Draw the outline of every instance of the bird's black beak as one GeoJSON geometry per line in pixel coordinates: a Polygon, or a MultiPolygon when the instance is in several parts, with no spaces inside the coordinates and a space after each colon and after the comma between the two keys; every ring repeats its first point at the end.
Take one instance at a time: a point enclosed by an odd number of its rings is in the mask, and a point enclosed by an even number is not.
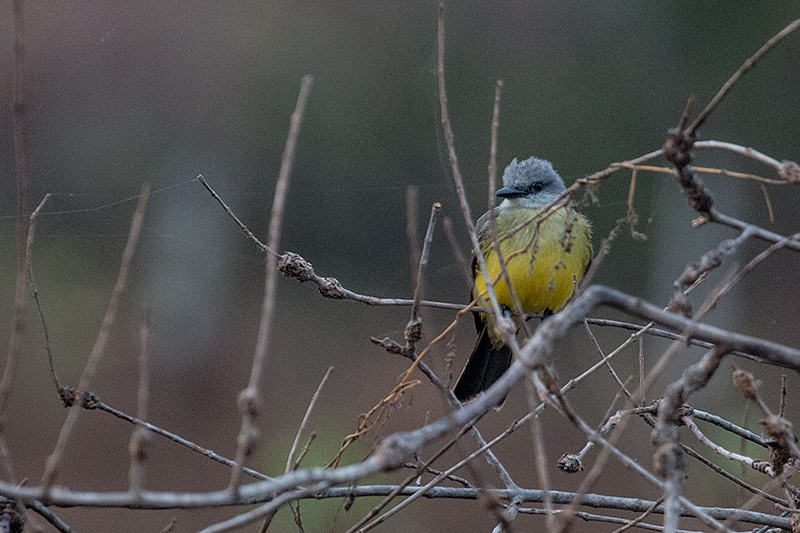
{"type": "Polygon", "coordinates": [[[495,196],[502,198],[520,198],[526,196],[526,192],[523,190],[513,186],[507,186],[509,187],[504,187],[496,191],[495,196]]]}

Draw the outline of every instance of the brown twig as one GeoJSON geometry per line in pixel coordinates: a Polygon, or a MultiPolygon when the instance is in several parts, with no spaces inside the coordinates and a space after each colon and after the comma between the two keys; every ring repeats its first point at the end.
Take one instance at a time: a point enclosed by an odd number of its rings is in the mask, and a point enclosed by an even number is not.
{"type": "Polygon", "coordinates": [[[57,376],[54,365],[54,361],[50,343],[49,329],[45,319],[38,292],[33,272],[32,261],[32,250],[34,242],[36,220],[38,216],[51,194],[47,193],[31,216],[25,256],[26,258],[26,268],[36,308],[42,325],[45,343],[45,347],[48,357],[48,364],[50,376],[58,393],[61,388],[61,384],[57,376]]]}
{"type": "MultiPolygon", "coordinates": [[[[432,490],[440,483],[462,467],[469,464],[472,460],[482,454],[490,451],[491,447],[514,431],[520,424],[520,422],[514,422],[502,433],[490,441],[484,443],[476,450],[446,470],[442,472],[408,498],[393,508],[376,519],[365,527],[358,529],[358,533],[364,533],[387,520],[387,519],[412,503],[417,499],[427,494],[432,490]]],[[[469,425],[463,427],[459,433],[453,437],[447,445],[434,455],[434,459],[438,457],[453,445],[476,420],[469,425]]],[[[393,491],[392,498],[402,492],[402,486],[397,490],[393,491]]],[[[347,533],[354,533],[357,526],[353,526],[347,533]]],[[[424,464],[431,464],[432,459],[424,464]]],[[[390,498],[386,497],[387,503],[390,498]]],[[[414,479],[410,475],[409,479],[414,479]]]]}
{"type": "Polygon", "coordinates": [[[643,233],[636,230],[636,225],[638,224],[639,218],[633,207],[634,203],[636,184],[637,172],[635,168],[634,168],[631,174],[631,180],[629,188],[628,203],[628,209],[626,215],[626,221],[630,228],[631,237],[637,240],[647,240],[647,236],[643,233]]]}
{"type": "MultiPolygon", "coordinates": [[[[13,370],[20,353],[24,328],[23,317],[27,284],[25,269],[25,253],[30,211],[31,181],[28,156],[28,146],[26,124],[27,104],[26,100],[25,51],[25,31],[22,0],[13,0],[13,29],[14,33],[12,83],[12,124],[16,165],[17,219],[17,274],[15,292],[13,324],[6,370],[13,370]]],[[[6,397],[0,397],[0,415],[5,411],[6,397]]]]}
{"type": "Polygon", "coordinates": [[[406,350],[410,353],[414,352],[416,342],[421,339],[422,331],[422,322],[419,316],[419,311],[421,299],[423,293],[424,275],[427,265],[430,253],[437,217],[441,204],[437,202],[433,204],[422,250],[417,263],[417,269],[414,295],[414,299],[411,308],[411,317],[405,328],[404,334],[406,341],[406,350]]]}
{"type": "MultiPolygon", "coordinates": [[[[12,124],[16,170],[17,214],[17,249],[16,278],[14,298],[14,308],[6,362],[0,386],[0,445],[4,443],[4,432],[7,406],[13,384],[16,377],[16,368],[21,357],[25,331],[25,314],[27,287],[26,258],[26,242],[29,234],[31,186],[26,125],[25,44],[25,31],[22,0],[13,0],[13,37],[12,98],[12,124]]],[[[7,467],[9,475],[14,478],[11,458],[5,452],[7,448],[3,445],[0,449],[3,455],[3,462],[7,467]]]]}
{"type": "Polygon", "coordinates": [[[681,510],[680,505],[685,464],[684,453],[680,446],[678,434],[678,423],[681,419],[680,408],[688,396],[706,385],[730,350],[726,345],[720,344],[705,354],[700,361],[685,370],[681,379],[668,386],[658,411],[658,421],[654,435],[659,445],[654,461],[660,474],[665,480],[665,531],[676,531],[681,510]]]}
{"type": "MultiPolygon", "coordinates": [[[[259,388],[270,339],[275,304],[277,275],[276,258],[272,257],[266,261],[266,279],[260,326],[248,385],[240,394],[238,400],[242,421],[237,443],[237,449],[235,457],[236,465],[232,471],[228,489],[234,493],[240,488],[242,468],[254,450],[254,443],[256,431],[255,420],[259,412],[259,388]]],[[[279,248],[283,216],[289,179],[294,159],[294,154],[305,107],[313,78],[307,74],[302,80],[296,106],[291,118],[290,128],[283,154],[278,180],[276,185],[269,227],[269,243],[267,248],[274,251],[279,248]]]]}
{"type": "MultiPolygon", "coordinates": [[[[511,281],[507,268],[507,261],[514,255],[513,252],[509,258],[505,258],[501,249],[501,243],[496,231],[496,214],[494,208],[496,200],[496,174],[497,168],[496,161],[497,141],[499,125],[500,100],[502,85],[502,81],[498,80],[495,86],[495,94],[491,130],[489,173],[488,206],[489,220],[489,226],[492,243],[500,268],[500,275],[506,285],[511,299],[515,315],[519,317],[526,337],[530,336],[529,324],[524,319],[524,312],[514,285],[511,281]]],[[[523,248],[527,251],[528,245],[523,248]]]]}
{"type": "Polygon", "coordinates": [[[284,473],[291,472],[294,460],[294,456],[298,446],[301,435],[308,422],[310,415],[321,392],[321,391],[333,370],[334,366],[330,366],[323,377],[318,386],[310,401],[304,416],[299,427],[288,456],[286,467],[284,473]]]}
{"type": "Polygon", "coordinates": [[[784,246],[795,251],[800,251],[800,240],[788,238],[784,236],[764,229],[758,226],[753,225],[723,214],[713,208],[710,213],[712,221],[718,223],[737,229],[743,232],[747,229],[752,237],[771,243],[777,243],[786,241],[790,239],[784,246]]]}
{"type": "MultiPolygon", "coordinates": [[[[318,386],[310,401],[304,416],[299,427],[287,458],[287,462],[284,473],[284,475],[299,467],[300,462],[307,452],[311,444],[316,437],[316,433],[312,433],[303,449],[295,461],[295,455],[301,435],[305,428],[312,412],[315,404],[323,387],[334,368],[330,366],[323,377],[318,386]]],[[[265,521],[261,529],[261,533],[265,533],[278,509],[276,509],[265,517],[265,521]]]]}
{"type": "Polygon", "coordinates": [[[800,233],[797,233],[773,244],[757,255],[715,292],[705,305],[709,309],[714,307],[722,296],[723,296],[740,281],[743,277],[760,263],[765,260],[776,251],[787,246],[793,242],[800,242],[800,233]]]}
{"type": "MultiPolygon", "coordinates": [[[[470,238],[474,256],[479,266],[480,271],[487,283],[487,292],[498,321],[499,323],[504,321],[497,298],[491,285],[491,280],[476,232],[470,208],[466,196],[454,144],[454,137],[448,113],[444,74],[444,6],[441,2],[439,6],[438,28],[437,69],[441,118],[453,177],[461,209],[470,238]]],[[[509,329],[514,327],[510,327],[500,329],[509,329]]]]}
{"type": "Polygon", "coordinates": [[[237,225],[244,233],[249,240],[253,241],[262,252],[271,252],[274,254],[278,254],[274,250],[263,244],[239,219],[222,199],[210,186],[202,175],[198,175],[197,179],[209,192],[216,201],[221,205],[225,212],[237,225]]]}
{"type": "Polygon", "coordinates": [[[54,482],[69,439],[76,425],[82,409],[81,405],[83,396],[89,390],[89,386],[105,350],[108,340],[111,327],[114,323],[119,302],[127,283],[128,274],[133,257],[143,224],[145,210],[149,197],[149,185],[145,184],[142,188],[137,207],[132,220],[127,242],[123,252],[118,276],[109,301],[105,316],[102,321],[98,335],[81,376],[75,396],[77,400],[72,405],[64,423],[53,451],[46,461],[46,467],[41,482],[45,495],[50,491],[54,482]]]}
{"type": "Polygon", "coordinates": [[[638,525],[648,516],[653,513],[658,506],[664,501],[664,495],[657,500],[643,513],[635,519],[621,527],[613,531],[612,533],[622,533],[627,530],[638,525]]]}
{"type": "Polygon", "coordinates": [[[739,78],[752,68],[754,67],[756,62],[778,42],[800,27],[800,18],[791,23],[778,33],[767,41],[756,53],[745,61],[735,73],[731,76],[698,116],[694,121],[686,130],[687,135],[693,135],[699,128],[710,114],[739,78]]]}
{"type": "MultiPolygon", "coordinates": [[[[474,429],[474,421],[461,428],[442,447],[423,463],[415,467],[415,471],[407,477],[399,484],[378,504],[373,508],[355,524],[348,529],[347,533],[362,533],[371,529],[384,521],[404,507],[408,505],[405,501],[370,523],[366,524],[372,519],[416,479],[437,459],[447,451],[469,430],[474,429]]],[[[453,467],[446,472],[441,472],[425,487],[437,485],[440,480],[450,477],[448,476],[458,468],[453,467]]],[[[421,495],[426,491],[423,487],[421,495]]],[[[465,464],[465,462],[461,462],[458,466],[465,464]]]]}
{"type": "MultiPolygon", "coordinates": [[[[127,422],[143,428],[154,434],[167,438],[174,442],[221,464],[231,467],[235,465],[234,461],[224,457],[209,449],[203,447],[194,442],[190,441],[143,420],[131,416],[108,405],[103,402],[93,394],[89,393],[92,399],[91,403],[84,402],[82,407],[100,410],[127,422]]],[[[269,480],[273,478],[257,471],[245,467],[244,472],[248,475],[256,479],[263,480],[269,480]]]]}
{"type": "MultiPolygon", "coordinates": [[[[149,309],[144,309],[142,320],[140,328],[139,379],[137,395],[137,419],[146,421],[148,414],[150,367],[150,314],[149,309]]],[[[131,433],[129,445],[130,460],[129,477],[129,490],[139,492],[143,489],[144,475],[144,461],[146,457],[146,444],[149,437],[149,432],[143,425],[137,424],[131,433]]]]}
{"type": "MultiPolygon", "coordinates": [[[[793,183],[784,179],[769,179],[758,175],[716,168],[693,166],[693,170],[698,173],[728,176],[741,179],[749,179],[763,184],[778,185],[785,185],[793,183]]],[[[671,168],[652,165],[634,165],[626,163],[616,163],[619,167],[633,170],[654,172],[658,173],[669,174],[673,172],[671,168]]],[[[700,143],[696,142],[693,148],[698,148],[700,143]]]]}
{"type": "MultiPolygon", "coordinates": [[[[536,470],[542,491],[545,508],[547,515],[547,531],[553,533],[556,529],[556,519],[552,500],[550,496],[551,490],[551,484],[547,466],[548,462],[545,450],[544,440],[542,432],[541,421],[539,416],[532,416],[530,425],[531,437],[533,444],[536,470]]],[[[529,379],[525,384],[526,395],[530,412],[535,411],[536,407],[535,387],[529,379]]]]}
{"type": "Polygon", "coordinates": [[[662,148],[641,156],[637,158],[620,163],[613,163],[603,170],[589,175],[576,181],[581,184],[586,185],[597,185],[611,175],[627,165],[638,165],[646,161],[648,161],[664,154],[664,149],[662,148]]]}
{"type": "Polygon", "coordinates": [[[783,417],[785,412],[786,405],[787,387],[786,382],[787,378],[786,374],[782,374],[781,379],[781,390],[779,407],[778,416],[783,417]]]}

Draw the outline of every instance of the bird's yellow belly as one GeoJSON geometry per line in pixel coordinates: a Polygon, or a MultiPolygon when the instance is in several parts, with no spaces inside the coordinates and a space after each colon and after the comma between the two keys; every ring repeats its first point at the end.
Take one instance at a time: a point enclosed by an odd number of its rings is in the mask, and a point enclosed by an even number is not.
{"type": "MultiPolygon", "coordinates": [[[[580,281],[591,256],[590,248],[566,244],[571,240],[566,233],[566,216],[552,216],[539,224],[538,228],[533,223],[509,239],[501,240],[501,251],[506,263],[507,271],[523,310],[527,312],[539,313],[549,310],[555,312],[561,309],[573,294],[576,280],[580,281]]],[[[492,279],[500,278],[494,286],[499,305],[514,309],[513,300],[506,284],[502,278],[500,264],[493,246],[486,246],[484,252],[488,271],[492,279]]],[[[473,297],[479,297],[479,305],[489,307],[489,299],[485,292],[486,282],[479,270],[476,276],[473,297]]],[[[579,214],[571,230],[581,237],[578,242],[588,242],[588,225],[579,214]]]]}

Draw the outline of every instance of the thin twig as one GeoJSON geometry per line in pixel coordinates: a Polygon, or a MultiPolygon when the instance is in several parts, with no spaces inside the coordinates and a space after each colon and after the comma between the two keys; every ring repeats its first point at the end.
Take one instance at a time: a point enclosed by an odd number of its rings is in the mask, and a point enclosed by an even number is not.
{"type": "Polygon", "coordinates": [[[31,182],[28,153],[28,143],[26,125],[27,104],[26,100],[25,57],[25,31],[23,9],[23,0],[13,0],[13,37],[12,96],[12,124],[16,170],[17,216],[17,257],[13,315],[5,367],[0,385],[0,445],[0,451],[10,479],[15,479],[13,464],[5,445],[6,414],[12,387],[16,379],[16,369],[22,354],[26,327],[25,318],[26,297],[28,283],[26,269],[26,250],[30,224],[31,182]]]}
{"type": "Polygon", "coordinates": [[[723,214],[713,208],[709,213],[711,216],[711,220],[718,223],[743,231],[748,230],[751,236],[771,243],[776,243],[792,239],[784,245],[785,247],[796,251],[800,251],[800,240],[778,234],[764,229],[758,226],[753,225],[723,214]]]}
{"type": "Polygon", "coordinates": [[[747,440],[765,448],[768,446],[765,438],[747,430],[727,420],[720,417],[692,407],[692,417],[710,423],[736,435],[742,439],[747,440]]]}
{"type": "Polygon", "coordinates": [[[710,309],[714,307],[722,296],[723,296],[732,288],[750,271],[776,251],[789,245],[793,242],[800,242],[800,233],[796,233],[781,240],[773,244],[757,255],[717,290],[713,292],[712,296],[703,304],[706,308],[710,309]]]}
{"type": "Polygon", "coordinates": [[[308,488],[299,488],[289,492],[284,493],[265,504],[261,506],[224,521],[202,529],[199,533],[221,533],[240,528],[248,524],[262,519],[266,516],[273,514],[279,507],[294,500],[313,494],[315,494],[328,487],[331,483],[322,482],[308,488]]]}
{"type": "Polygon", "coordinates": [[[677,529],[681,509],[682,491],[685,463],[682,450],[679,445],[678,424],[680,418],[679,409],[688,396],[705,386],[719,367],[723,359],[729,352],[724,344],[720,344],[705,354],[700,361],[692,365],[684,371],[681,378],[668,386],[658,411],[658,420],[653,438],[658,439],[659,447],[654,460],[661,476],[664,480],[665,494],[665,512],[664,523],[666,532],[671,533],[677,529]]]}
{"type": "MultiPolygon", "coordinates": [[[[616,451],[616,455],[624,464],[628,457],[623,455],[615,449],[616,443],[621,436],[627,419],[622,417],[615,425],[619,430],[607,440],[601,437],[602,433],[610,428],[610,424],[601,428],[599,432],[592,431],[587,425],[581,426],[579,417],[572,417],[578,422],[577,426],[586,431],[589,442],[593,444],[602,443],[603,447],[591,469],[586,474],[577,489],[575,498],[571,501],[569,506],[558,515],[558,527],[555,531],[562,533],[570,529],[570,525],[577,512],[578,506],[584,503],[590,489],[599,478],[608,461],[616,451]]],[[[588,442],[581,454],[586,453],[590,448],[588,442]]]]}
{"type": "MultiPolygon", "coordinates": [[[[144,309],[140,331],[139,376],[139,384],[137,394],[137,419],[146,421],[148,414],[150,367],[150,314],[149,309],[144,309]]],[[[144,475],[144,462],[146,455],[145,447],[149,436],[148,430],[141,425],[136,425],[131,433],[129,448],[131,461],[129,471],[129,490],[139,492],[143,489],[144,475]]]]}
{"type": "Polygon", "coordinates": [[[788,501],[777,497],[747,483],[726,471],[710,461],[688,446],[681,444],[682,448],[687,455],[697,460],[710,469],[753,494],[759,495],[763,498],[778,504],[788,504],[788,501]]]}
{"type": "Polygon", "coordinates": [[[39,501],[35,500],[27,500],[24,505],[38,514],[61,533],[72,533],[70,526],[54,513],[54,512],[39,501]]]}
{"type": "MultiPolygon", "coordinates": [[[[795,183],[786,179],[771,179],[758,175],[717,168],[693,166],[692,168],[696,173],[721,175],[744,179],[748,179],[756,181],[761,184],[780,185],[786,185],[795,183]]],[[[665,174],[670,174],[674,171],[667,167],[648,165],[633,165],[625,163],[618,163],[618,167],[634,170],[643,171],[647,171],[665,174]]],[[[694,148],[698,147],[699,142],[694,144],[694,148]]]]}
{"type": "Polygon", "coordinates": [[[529,337],[531,333],[530,327],[527,321],[523,319],[524,312],[514,285],[511,281],[507,268],[507,262],[509,258],[505,258],[502,252],[500,240],[497,235],[495,206],[496,176],[497,170],[496,161],[497,141],[499,125],[500,97],[501,97],[502,81],[498,80],[495,86],[495,94],[491,130],[488,201],[489,227],[493,248],[499,264],[501,277],[505,284],[510,296],[515,315],[520,317],[522,329],[525,333],[525,338],[529,337]]]}
{"type": "MultiPolygon", "coordinates": [[[[614,380],[628,399],[634,406],[638,403],[635,400],[625,384],[611,365],[610,359],[606,357],[600,344],[590,327],[587,320],[584,320],[584,325],[588,335],[601,357],[601,359],[605,361],[609,372],[614,380]]],[[[641,336],[638,337],[641,341],[641,336]]]]}
{"type": "Polygon", "coordinates": [[[727,150],[735,152],[745,156],[750,157],[762,163],[772,166],[777,170],[780,166],[780,162],[775,159],[749,147],[745,147],[737,144],[723,141],[709,140],[697,141],[694,146],[698,148],[715,148],[727,150]]]}
{"type": "Polygon", "coordinates": [[[490,210],[494,207],[496,199],[495,195],[496,187],[497,163],[497,150],[499,123],[500,100],[503,83],[501,80],[497,80],[495,87],[495,91],[493,111],[491,126],[490,155],[488,170],[489,187],[488,208],[490,210]]]}
{"type": "MultiPolygon", "coordinates": [[[[131,492],[110,492],[84,491],[55,488],[51,492],[50,505],[114,508],[156,509],[196,509],[217,506],[241,506],[243,501],[232,496],[228,491],[194,492],[181,493],[144,491],[139,497],[131,492]]],[[[247,499],[245,504],[272,501],[274,488],[281,490],[282,498],[281,505],[293,499],[339,499],[351,496],[356,498],[385,496],[394,491],[395,485],[366,485],[355,487],[346,486],[325,488],[312,493],[296,489],[298,479],[312,480],[327,476],[325,484],[346,483],[343,479],[351,476],[359,470],[350,464],[347,471],[318,468],[290,473],[292,488],[285,492],[285,483],[264,487],[260,483],[247,485],[241,489],[247,499]]],[[[544,500],[540,489],[522,489],[519,494],[506,489],[487,489],[435,486],[424,492],[427,498],[471,500],[487,495],[500,501],[509,501],[518,495],[523,502],[540,503],[544,500]]],[[[789,518],[749,511],[745,512],[735,508],[704,507],[697,510],[720,519],[736,515],[739,521],[789,529],[789,518]]],[[[584,505],[635,512],[645,512],[653,502],[640,498],[631,498],[599,494],[589,494],[584,497],[584,505]]],[[[41,490],[0,481],[0,493],[16,498],[33,500],[42,498],[41,490]]],[[[573,492],[553,490],[551,494],[554,504],[559,505],[569,504],[577,495],[573,492]]],[[[414,486],[407,486],[400,492],[399,496],[411,496],[425,488],[414,486]]],[[[693,516],[691,509],[687,509],[682,516],[693,516]]],[[[663,506],[659,506],[655,512],[663,514],[663,506]]]]}
{"type": "MultiPolygon", "coordinates": [[[[250,378],[247,386],[239,395],[239,408],[243,419],[237,440],[236,463],[232,471],[229,486],[229,491],[236,492],[241,482],[241,475],[244,464],[254,450],[253,443],[256,429],[255,420],[258,414],[259,388],[270,339],[275,305],[277,280],[276,257],[271,257],[266,262],[266,280],[260,325],[250,378]]],[[[294,160],[294,154],[305,107],[313,78],[308,74],[303,78],[295,109],[291,117],[290,128],[283,154],[278,180],[276,185],[269,228],[269,243],[267,249],[275,251],[280,247],[280,237],[289,178],[294,160]]]]}
{"type": "Polygon", "coordinates": [[[622,533],[627,530],[638,525],[658,507],[663,501],[664,497],[662,496],[651,506],[643,513],[635,519],[622,527],[618,529],[611,533],[622,533]]]}
{"type": "Polygon", "coordinates": [[[45,347],[48,357],[48,364],[50,375],[57,392],[61,389],[61,384],[58,378],[55,370],[53,356],[51,348],[49,330],[42,308],[33,272],[32,259],[32,250],[34,242],[36,219],[41,210],[50,197],[51,193],[47,193],[31,216],[25,256],[26,258],[26,267],[30,284],[32,291],[35,304],[42,325],[45,343],[45,347]]]}
{"type": "Polygon", "coordinates": [[[800,18],[791,23],[770,39],[752,56],[745,61],[735,73],[731,76],[689,127],[685,130],[688,135],[693,135],[723,98],[729,91],[736,81],[749,70],[754,67],[757,61],[777,43],[795,30],[800,26],[800,18]]]}
{"type": "Polygon", "coordinates": [[[288,456],[284,474],[285,473],[289,473],[292,469],[295,453],[297,449],[302,432],[306,426],[321,391],[334,368],[334,366],[330,366],[323,377],[318,386],[310,401],[304,416],[299,427],[288,456]]]}
{"type": "Polygon", "coordinates": [[[454,181],[462,212],[472,245],[474,256],[486,281],[487,287],[487,292],[498,321],[503,321],[502,313],[494,291],[491,285],[491,280],[476,232],[471,212],[464,189],[454,144],[454,136],[448,114],[444,74],[444,6],[441,2],[439,6],[438,29],[437,33],[438,39],[437,68],[441,119],[454,181]]]}
{"type": "MultiPolygon", "coordinates": [[[[286,474],[299,467],[300,462],[307,452],[316,435],[312,433],[296,461],[294,456],[298,446],[300,438],[319,395],[334,367],[330,366],[323,377],[311,399],[297,432],[288,456],[284,474],[286,474]]],[[[261,533],[265,533],[278,510],[277,508],[271,513],[266,515],[264,523],[261,529],[261,533]]]]}
{"type": "MultiPolygon", "coordinates": [[[[755,464],[759,461],[749,457],[729,451],[712,441],[702,433],[693,421],[690,416],[685,416],[680,419],[697,438],[703,444],[719,455],[731,460],[740,462],[748,467],[755,468],[755,464]]],[[[774,474],[768,464],[763,472],[772,477],[774,474]]]]}
{"type": "Polygon", "coordinates": [[[25,32],[22,0],[13,0],[13,28],[14,34],[12,84],[12,123],[16,169],[17,215],[17,263],[14,302],[14,311],[9,341],[8,355],[2,381],[0,385],[0,423],[5,419],[7,404],[23,344],[25,328],[24,313],[28,281],[26,271],[26,245],[29,234],[30,214],[31,182],[28,155],[28,146],[26,126],[26,116],[27,110],[25,76],[25,32]]]}
{"type": "Polygon", "coordinates": [[[406,326],[404,334],[406,341],[406,350],[410,353],[414,352],[416,342],[421,338],[422,332],[422,322],[419,316],[419,310],[421,299],[423,293],[424,275],[427,266],[431,248],[437,217],[441,204],[437,202],[432,205],[428,226],[421,253],[418,260],[413,304],[411,307],[411,318],[406,326]]]}
{"type": "Polygon", "coordinates": [[[131,224],[127,242],[123,252],[118,276],[110,298],[106,312],[101,324],[96,341],[88,358],[79,382],[75,397],[76,399],[69,411],[53,451],[46,461],[46,467],[41,482],[45,495],[49,492],[54,482],[69,439],[76,425],[82,409],[82,400],[84,395],[89,389],[91,381],[94,376],[107,344],[111,327],[114,323],[121,296],[126,286],[130,267],[143,224],[145,210],[149,197],[149,185],[144,183],[131,224]]]}
{"type": "Polygon", "coordinates": [[[609,176],[625,167],[625,165],[638,165],[646,161],[648,161],[664,154],[664,149],[662,148],[641,156],[637,158],[619,163],[613,163],[603,170],[589,175],[576,181],[581,184],[588,185],[595,185],[603,181],[609,176]]]}
{"type": "Polygon", "coordinates": [[[277,255],[277,252],[262,243],[240,220],[229,207],[207,182],[202,175],[198,175],[197,179],[209,192],[212,196],[221,206],[225,212],[237,225],[243,232],[249,240],[253,241],[262,252],[271,252],[277,255]]]}
{"type": "MultiPolygon", "coordinates": [[[[554,533],[557,527],[553,504],[550,495],[551,489],[551,485],[547,467],[547,456],[545,450],[544,439],[542,433],[541,421],[539,416],[532,416],[530,426],[532,439],[534,446],[534,454],[536,470],[543,495],[544,503],[547,514],[547,532],[554,533]]],[[[535,387],[529,379],[525,384],[526,394],[530,412],[534,412],[536,408],[535,391],[535,387]]]]}
{"type": "MultiPolygon", "coordinates": [[[[161,428],[120,411],[102,402],[93,395],[91,395],[96,401],[92,402],[91,406],[137,426],[144,428],[152,433],[169,439],[177,444],[185,447],[206,457],[229,467],[233,467],[235,462],[195,443],[161,428]]],[[[256,479],[265,480],[271,480],[273,478],[257,471],[248,468],[244,468],[244,473],[256,479]]]]}
{"type": "MultiPolygon", "coordinates": [[[[469,455],[438,475],[410,497],[382,515],[366,526],[358,530],[358,533],[363,533],[385,521],[390,517],[409,505],[415,500],[425,495],[445,479],[463,466],[469,464],[472,460],[488,450],[498,442],[504,438],[520,425],[520,422],[515,422],[502,433],[489,442],[485,443],[469,455]]],[[[460,438],[461,433],[451,440],[451,444],[460,438]]],[[[508,489],[514,491],[520,487],[515,487],[515,489],[508,489]]],[[[450,448],[448,446],[443,449],[450,448]]],[[[355,531],[354,527],[351,531],[355,531]]]]}
{"type": "MultiPolygon", "coordinates": [[[[423,463],[416,467],[415,471],[394,488],[395,489],[347,531],[347,533],[363,532],[386,520],[390,516],[396,512],[394,509],[386,513],[365,527],[364,526],[402,492],[405,487],[410,486],[413,481],[419,478],[420,474],[431,464],[440,457],[447,451],[469,430],[474,428],[474,421],[469,424],[459,429],[457,433],[450,438],[448,442],[423,463]]],[[[456,467],[452,467],[448,470],[449,474],[441,471],[434,480],[440,480],[446,478],[455,471],[456,467]]],[[[466,463],[462,461],[459,466],[466,463]]]]}
{"type": "MultiPolygon", "coordinates": [[[[585,512],[576,512],[575,516],[585,522],[590,522],[595,521],[614,524],[629,524],[633,522],[632,520],[610,516],[601,515],[585,512]]],[[[652,531],[662,532],[664,527],[648,523],[638,522],[636,525],[637,528],[652,531]]],[[[539,515],[544,514],[546,510],[535,508],[520,508],[518,512],[522,514],[539,515]]],[[[698,533],[697,531],[687,530],[678,530],[678,533],[698,533]]],[[[556,514],[563,514],[564,511],[556,510],[556,514]]]]}
{"type": "Polygon", "coordinates": [[[639,379],[640,402],[642,406],[647,404],[647,399],[645,383],[645,374],[644,351],[644,340],[643,336],[639,336],[638,341],[638,357],[639,379]]]}

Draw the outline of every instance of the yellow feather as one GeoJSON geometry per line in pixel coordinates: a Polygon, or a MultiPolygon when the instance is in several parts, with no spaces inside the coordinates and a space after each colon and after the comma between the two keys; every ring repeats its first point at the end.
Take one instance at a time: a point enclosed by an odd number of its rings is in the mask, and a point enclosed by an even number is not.
{"type": "MultiPolygon", "coordinates": [[[[580,281],[592,256],[590,224],[586,218],[569,207],[562,207],[544,213],[540,210],[518,206],[508,206],[496,211],[496,234],[500,236],[500,247],[509,277],[524,311],[538,313],[548,310],[556,312],[566,304],[574,292],[575,280],[580,281]]],[[[481,236],[481,243],[489,275],[492,280],[498,279],[495,290],[499,304],[513,309],[514,305],[509,290],[502,278],[500,264],[491,237],[488,223],[481,236]]],[[[485,292],[486,281],[478,269],[472,297],[479,297],[478,305],[490,307],[489,299],[485,292]]]]}

